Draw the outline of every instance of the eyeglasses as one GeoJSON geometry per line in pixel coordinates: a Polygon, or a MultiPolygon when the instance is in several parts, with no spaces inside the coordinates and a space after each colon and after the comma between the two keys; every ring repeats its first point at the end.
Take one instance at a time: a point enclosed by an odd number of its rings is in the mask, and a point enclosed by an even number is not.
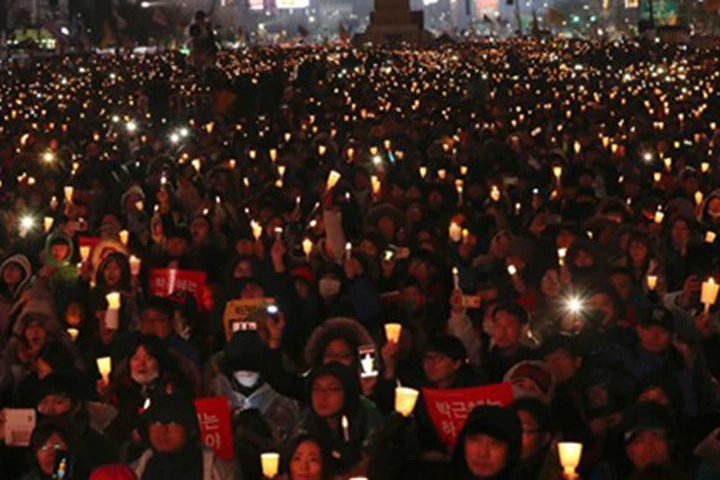
{"type": "Polygon", "coordinates": [[[42,445],[39,450],[43,452],[46,452],[52,449],[52,450],[57,451],[64,449],[64,445],[57,443],[51,444],[47,444],[47,443],[43,445],[42,445]]]}

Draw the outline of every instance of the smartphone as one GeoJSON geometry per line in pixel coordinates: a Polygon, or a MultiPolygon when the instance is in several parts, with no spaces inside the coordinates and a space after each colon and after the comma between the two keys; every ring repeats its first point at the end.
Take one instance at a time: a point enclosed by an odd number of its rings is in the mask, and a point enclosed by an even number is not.
{"type": "Polygon", "coordinates": [[[376,352],[374,345],[366,345],[358,347],[361,369],[361,378],[370,378],[375,377],[379,374],[377,366],[376,352]]]}
{"type": "Polygon", "coordinates": [[[481,297],[478,295],[462,295],[462,307],[468,309],[476,309],[480,308],[481,304],[481,297]]]}
{"type": "Polygon", "coordinates": [[[74,462],[69,452],[65,451],[58,451],[53,472],[53,479],[62,480],[67,480],[71,478],[73,471],[74,462]]]}
{"type": "Polygon", "coordinates": [[[270,316],[275,317],[277,316],[279,312],[279,308],[275,304],[271,304],[267,306],[265,310],[267,315],[270,316]]]}

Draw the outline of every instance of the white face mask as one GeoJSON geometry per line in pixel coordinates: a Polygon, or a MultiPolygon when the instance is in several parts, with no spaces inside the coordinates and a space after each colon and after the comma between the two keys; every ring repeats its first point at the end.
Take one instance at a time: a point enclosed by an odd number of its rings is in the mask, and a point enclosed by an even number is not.
{"type": "Polygon", "coordinates": [[[237,371],[233,373],[233,375],[236,381],[242,386],[246,388],[250,388],[254,386],[258,382],[259,378],[259,372],[243,371],[237,371]]]}
{"type": "Polygon", "coordinates": [[[329,278],[324,278],[319,280],[318,287],[320,296],[325,299],[333,297],[337,295],[340,291],[341,285],[341,281],[329,278]]]}
{"type": "Polygon", "coordinates": [[[150,371],[152,372],[141,373],[143,374],[137,373],[131,373],[131,377],[133,381],[142,386],[147,386],[158,378],[159,378],[159,373],[156,371],[150,371]]]}

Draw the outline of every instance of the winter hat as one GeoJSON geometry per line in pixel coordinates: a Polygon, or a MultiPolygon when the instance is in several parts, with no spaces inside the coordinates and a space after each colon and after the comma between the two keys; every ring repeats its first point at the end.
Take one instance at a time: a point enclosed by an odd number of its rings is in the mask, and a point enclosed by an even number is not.
{"type": "Polygon", "coordinates": [[[187,436],[190,443],[194,442],[199,438],[200,432],[196,411],[190,398],[178,394],[163,395],[153,398],[151,404],[143,414],[144,426],[144,434],[147,435],[147,430],[152,423],[178,423],[185,427],[187,436]]]}
{"type": "Polygon", "coordinates": [[[220,362],[222,369],[228,372],[233,372],[241,370],[258,372],[262,369],[263,361],[264,344],[256,331],[248,330],[235,332],[230,341],[225,347],[223,356],[220,362]]]}
{"type": "Polygon", "coordinates": [[[428,340],[425,350],[425,352],[435,352],[446,356],[452,360],[460,360],[465,361],[467,358],[467,353],[465,348],[461,341],[457,337],[449,335],[436,335],[428,340]]]}
{"type": "Polygon", "coordinates": [[[516,384],[519,379],[526,379],[532,382],[540,393],[540,399],[544,401],[548,401],[553,397],[555,383],[552,374],[545,365],[544,363],[537,361],[521,361],[513,366],[504,376],[504,381],[513,383],[513,390],[516,398],[521,397],[536,397],[535,392],[530,392],[520,388],[516,384]]]}

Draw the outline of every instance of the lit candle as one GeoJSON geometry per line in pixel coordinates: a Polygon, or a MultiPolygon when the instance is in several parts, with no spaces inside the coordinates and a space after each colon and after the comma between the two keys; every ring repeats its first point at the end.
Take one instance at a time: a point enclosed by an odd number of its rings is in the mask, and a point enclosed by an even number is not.
{"type": "Polygon", "coordinates": [[[455,186],[458,196],[458,205],[462,205],[463,201],[463,197],[464,181],[461,179],[457,179],[455,182],[455,186]]]}
{"type": "Polygon", "coordinates": [[[559,262],[560,267],[564,266],[567,253],[567,248],[559,248],[557,251],[559,262]]]}
{"type": "Polygon", "coordinates": [[[385,323],[384,327],[386,335],[386,338],[388,342],[397,344],[401,335],[402,327],[400,323],[385,323]]]}
{"type": "Polygon", "coordinates": [[[262,235],[263,231],[263,229],[261,225],[257,221],[253,220],[250,222],[253,235],[254,236],[255,240],[259,240],[262,235]]]}
{"type": "Polygon", "coordinates": [[[658,278],[656,275],[647,275],[646,280],[647,286],[650,291],[654,291],[655,290],[657,286],[658,278]]]}
{"type": "Polygon", "coordinates": [[[56,196],[52,196],[49,206],[50,206],[51,210],[56,211],[59,204],[59,203],[56,196]]]}
{"type": "Polygon", "coordinates": [[[348,260],[351,258],[352,250],[352,244],[351,242],[347,242],[345,246],[345,255],[348,260]]]}
{"type": "Polygon", "coordinates": [[[416,404],[419,395],[419,391],[411,388],[403,387],[397,387],[395,390],[395,399],[394,406],[396,412],[404,417],[409,417],[412,413],[416,404]]]}
{"type": "Polygon", "coordinates": [[[449,230],[449,237],[451,241],[456,243],[462,241],[462,227],[454,221],[450,223],[449,230]]]}
{"type": "Polygon", "coordinates": [[[653,176],[654,180],[654,182],[658,183],[661,182],[662,178],[662,173],[660,172],[654,172],[653,176]]]}
{"type": "Polygon", "coordinates": [[[445,169],[440,169],[437,171],[438,177],[441,180],[445,180],[447,173],[445,169]]]}
{"type": "Polygon", "coordinates": [[[44,229],[45,233],[47,233],[51,230],[53,223],[54,222],[53,217],[46,216],[43,223],[44,225],[44,229]]]}
{"type": "Polygon", "coordinates": [[[672,159],[668,157],[663,160],[665,166],[668,171],[670,171],[672,168],[672,159]]]}
{"type": "Polygon", "coordinates": [[[108,308],[106,312],[104,322],[107,329],[117,330],[119,326],[119,312],[121,301],[120,294],[117,292],[113,292],[106,295],[107,305],[108,303],[108,308]]]}
{"type": "Polygon", "coordinates": [[[192,159],[191,164],[198,174],[199,173],[200,173],[202,167],[202,163],[200,159],[198,158],[197,158],[193,160],[192,159]]]}
{"type": "Polygon", "coordinates": [[[319,144],[318,147],[318,155],[320,156],[324,156],[327,150],[327,148],[325,145],[321,144],[319,144]]]}
{"type": "Polygon", "coordinates": [[[462,228],[462,243],[463,245],[467,244],[467,243],[469,236],[469,230],[464,228],[463,230],[462,228]]]}
{"type": "Polygon", "coordinates": [[[80,246],[80,253],[81,261],[86,263],[88,259],[91,251],[91,247],[86,245],[84,246],[80,246]]]}
{"type": "Polygon", "coordinates": [[[499,201],[501,197],[501,193],[499,189],[496,185],[491,186],[491,190],[490,194],[491,198],[494,202],[498,202],[499,201]]]}
{"type": "Polygon", "coordinates": [[[710,166],[709,162],[702,162],[701,165],[701,171],[702,173],[706,173],[709,171],[710,167],[710,166]]]}
{"type": "Polygon", "coordinates": [[[654,221],[657,224],[662,224],[662,223],[664,219],[664,213],[661,208],[662,207],[658,207],[657,211],[655,212],[654,221]]]}
{"type": "Polygon", "coordinates": [[[377,175],[372,175],[371,178],[371,182],[372,194],[374,198],[378,198],[380,194],[382,186],[382,184],[377,175]]]}
{"type": "Polygon", "coordinates": [[[141,259],[135,256],[136,255],[131,255],[129,259],[130,268],[132,277],[135,277],[139,276],[141,269],[141,259]]]}
{"type": "Polygon", "coordinates": [[[425,166],[420,166],[419,169],[419,173],[422,179],[425,179],[427,174],[427,167],[425,166]]]}
{"type": "Polygon", "coordinates": [[[79,334],[79,330],[77,328],[73,328],[71,327],[67,329],[67,332],[73,342],[76,340],[79,334]]]}
{"type": "Polygon", "coordinates": [[[70,186],[65,186],[64,189],[64,195],[67,203],[72,203],[73,196],[74,192],[74,187],[70,186]]]}
{"type": "Polygon", "coordinates": [[[715,282],[713,277],[710,277],[707,282],[703,282],[701,290],[701,302],[705,307],[705,312],[709,311],[711,305],[715,304],[720,289],[720,285],[715,282]]]}
{"type": "Polygon", "coordinates": [[[341,421],[342,428],[343,432],[343,436],[344,440],[346,443],[350,441],[349,422],[348,418],[344,415],[343,414],[341,421]]]}
{"type": "Polygon", "coordinates": [[[277,157],[277,149],[275,148],[271,148],[269,151],[269,157],[273,163],[276,161],[277,157]]]}
{"type": "Polygon", "coordinates": [[[109,383],[109,377],[111,370],[112,363],[111,362],[111,357],[101,357],[96,359],[96,363],[98,368],[98,370],[105,383],[109,383]]]}
{"type": "Polygon", "coordinates": [[[574,478],[576,474],[575,471],[580,462],[583,446],[581,443],[571,442],[560,442],[558,445],[558,451],[559,459],[565,475],[574,478]]]}
{"type": "Polygon", "coordinates": [[[309,238],[305,238],[302,243],[302,248],[308,262],[310,261],[310,257],[313,247],[313,242],[309,238]]]}
{"type": "Polygon", "coordinates": [[[235,159],[232,159],[228,160],[228,165],[230,169],[234,169],[236,165],[236,161],[235,159]]]}
{"type": "Polygon", "coordinates": [[[714,231],[707,231],[705,235],[705,242],[708,243],[714,243],[715,240],[717,235],[716,234],[714,231]]]}
{"type": "Polygon", "coordinates": [[[262,453],[261,456],[262,472],[264,477],[271,479],[277,475],[279,471],[279,463],[280,455],[277,453],[262,453]]]}
{"type": "Polygon", "coordinates": [[[458,267],[453,267],[452,270],[453,282],[454,290],[460,290],[460,284],[459,271],[458,267]]]}
{"type": "Polygon", "coordinates": [[[699,190],[695,192],[694,197],[695,202],[698,206],[702,204],[704,197],[702,191],[699,190]]]}
{"type": "Polygon", "coordinates": [[[563,167],[558,165],[552,167],[553,174],[559,183],[562,176],[563,171],[563,167]]]}
{"type": "Polygon", "coordinates": [[[335,187],[335,186],[341,178],[341,174],[335,170],[331,170],[328,176],[326,183],[326,191],[328,191],[335,187]]]}
{"type": "Polygon", "coordinates": [[[127,246],[129,241],[129,232],[126,230],[121,230],[119,233],[119,237],[120,241],[123,245],[127,246]]]}

